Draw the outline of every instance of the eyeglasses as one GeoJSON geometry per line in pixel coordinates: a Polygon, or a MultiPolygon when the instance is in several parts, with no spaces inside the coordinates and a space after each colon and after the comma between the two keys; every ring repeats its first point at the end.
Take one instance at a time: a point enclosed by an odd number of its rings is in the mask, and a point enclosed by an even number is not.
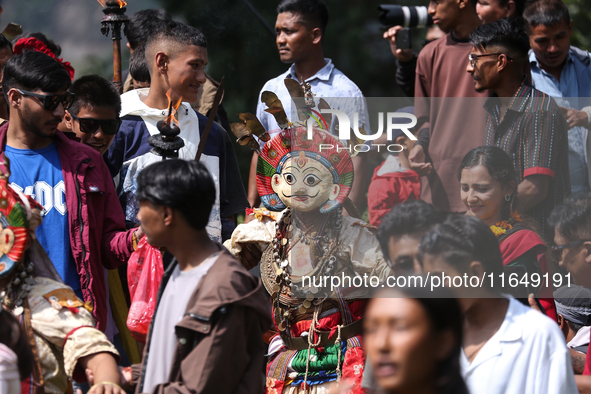
{"type": "MultiPolygon", "coordinates": [[[[471,67],[475,67],[476,62],[480,57],[493,56],[504,55],[504,53],[489,53],[485,54],[477,55],[473,54],[469,54],[469,60],[471,67]]],[[[505,55],[509,61],[513,62],[513,59],[506,55],[505,55]]]]}
{"type": "Polygon", "coordinates": [[[19,89],[15,89],[24,96],[28,96],[35,97],[41,99],[43,104],[43,108],[48,111],[54,111],[58,107],[61,102],[65,111],[72,105],[75,95],[74,93],[69,92],[63,95],[51,94],[44,95],[31,92],[19,89]]]}
{"type": "Polygon", "coordinates": [[[118,131],[122,122],[120,118],[112,119],[104,119],[84,118],[80,118],[76,115],[70,114],[73,119],[77,120],[80,124],[80,131],[87,133],[95,133],[98,129],[100,125],[104,134],[109,135],[115,135],[118,131]]]}
{"type": "Polygon", "coordinates": [[[579,241],[574,241],[563,245],[557,246],[551,246],[551,250],[553,254],[553,255],[557,260],[561,260],[563,250],[576,247],[586,242],[587,242],[591,241],[591,240],[577,240],[579,241]]]}

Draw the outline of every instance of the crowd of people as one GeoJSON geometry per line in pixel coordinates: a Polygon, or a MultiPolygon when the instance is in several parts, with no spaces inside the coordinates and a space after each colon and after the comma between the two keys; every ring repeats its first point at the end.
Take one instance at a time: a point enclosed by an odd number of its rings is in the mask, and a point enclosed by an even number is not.
{"type": "Polygon", "coordinates": [[[591,393],[591,177],[591,54],[570,44],[574,26],[563,0],[432,0],[427,7],[434,23],[420,52],[397,48],[398,25],[383,33],[396,60],[396,81],[415,104],[397,111],[415,115],[411,134],[403,129],[372,136],[366,101],[359,87],[324,56],[323,40],[328,31],[329,12],[322,0],[283,0],[277,8],[276,41],[280,60],[291,67],[262,86],[255,114],[240,114],[240,121],[230,125],[224,110],[213,103],[219,84],[204,72],[208,62],[207,39],[199,29],[174,20],[163,10],[141,10],[132,16],[127,31],[130,65],[122,91],[100,75],[75,76],[73,66],[59,58],[62,48],[40,32],[9,39],[0,34],[2,81],[0,142],[0,393],[267,393],[272,394],[405,393],[591,393]],[[131,336],[128,313],[144,283],[127,272],[130,261],[157,276],[153,294],[141,302],[150,327],[142,342],[131,336]],[[254,150],[245,191],[230,131],[254,150]],[[182,142],[167,160],[154,145],[165,127],[177,129],[182,142]],[[355,118],[353,140],[343,141],[340,112],[355,118]],[[392,144],[400,149],[380,153],[377,145],[392,144]],[[159,258],[144,258],[146,249],[159,258]]]}

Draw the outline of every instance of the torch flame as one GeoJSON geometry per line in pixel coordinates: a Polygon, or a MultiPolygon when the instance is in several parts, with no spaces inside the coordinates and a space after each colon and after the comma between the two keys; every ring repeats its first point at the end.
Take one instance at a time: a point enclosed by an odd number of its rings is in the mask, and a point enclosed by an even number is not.
{"type": "MultiPolygon", "coordinates": [[[[121,0],[116,0],[120,8],[124,7],[128,4],[125,1],[121,0]]],[[[101,5],[103,8],[106,7],[106,0],[97,0],[101,5]]]]}
{"type": "Polygon", "coordinates": [[[179,97],[176,102],[173,103],[172,98],[172,89],[169,89],[166,94],[167,97],[169,101],[169,108],[173,108],[172,109],[169,114],[165,120],[168,124],[174,123],[173,122],[178,124],[178,120],[175,117],[176,112],[182,101],[182,97],[179,97]]]}

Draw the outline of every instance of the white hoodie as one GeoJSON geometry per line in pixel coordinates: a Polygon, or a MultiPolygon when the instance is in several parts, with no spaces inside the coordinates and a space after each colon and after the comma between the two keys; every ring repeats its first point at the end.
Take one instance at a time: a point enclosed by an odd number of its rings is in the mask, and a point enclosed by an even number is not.
{"type": "MultiPolygon", "coordinates": [[[[162,157],[149,152],[123,163],[121,173],[124,179],[115,178],[116,185],[122,184],[121,193],[127,195],[128,202],[125,214],[127,220],[137,222],[136,216],[139,209],[139,204],[136,199],[135,195],[137,191],[137,176],[142,169],[150,164],[162,160],[162,157]]],[[[168,114],[168,109],[156,109],[148,107],[139,97],[146,98],[150,88],[131,90],[121,96],[122,108],[120,116],[133,115],[142,117],[150,135],[160,134],[156,126],[157,122],[166,118],[168,114]]],[[[189,103],[182,102],[177,111],[178,125],[181,131],[179,135],[184,141],[185,146],[179,150],[179,159],[194,160],[196,155],[200,139],[199,119],[189,103]]],[[[202,154],[200,162],[206,166],[210,173],[216,186],[216,199],[213,205],[206,231],[212,240],[221,242],[220,191],[219,182],[220,166],[219,157],[202,154]]],[[[195,209],[200,209],[196,205],[195,209]]]]}

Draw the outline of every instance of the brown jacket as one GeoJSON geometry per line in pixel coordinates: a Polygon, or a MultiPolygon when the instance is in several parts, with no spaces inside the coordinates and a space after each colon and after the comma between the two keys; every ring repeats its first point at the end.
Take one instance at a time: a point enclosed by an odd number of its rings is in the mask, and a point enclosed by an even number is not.
{"type": "MultiPolygon", "coordinates": [[[[213,393],[217,394],[232,393],[254,394],[263,392],[263,376],[266,346],[261,337],[271,324],[269,302],[266,297],[260,279],[250,275],[241,264],[224,248],[215,263],[201,280],[189,300],[184,317],[176,326],[177,345],[168,382],[155,387],[154,393],[213,393]]],[[[144,379],[142,375],[147,365],[153,326],[150,327],[142,364],[137,364],[132,367],[133,381],[137,393],[142,393],[144,379]]],[[[177,262],[175,260],[164,274],[158,297],[159,302],[167,282],[177,262]]]]}

